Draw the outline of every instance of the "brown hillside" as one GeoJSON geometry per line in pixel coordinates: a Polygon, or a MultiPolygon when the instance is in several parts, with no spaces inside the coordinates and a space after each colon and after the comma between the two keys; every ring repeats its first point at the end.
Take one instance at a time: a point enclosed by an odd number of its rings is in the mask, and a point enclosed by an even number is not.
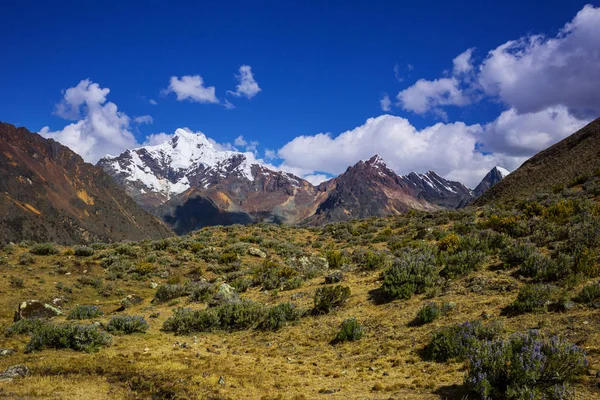
{"type": "Polygon", "coordinates": [[[529,159],[519,168],[477,199],[474,204],[481,205],[493,202],[500,202],[515,199],[527,198],[537,193],[550,192],[557,187],[568,185],[579,177],[591,175],[600,168],[600,117],[575,133],[529,159]]]}

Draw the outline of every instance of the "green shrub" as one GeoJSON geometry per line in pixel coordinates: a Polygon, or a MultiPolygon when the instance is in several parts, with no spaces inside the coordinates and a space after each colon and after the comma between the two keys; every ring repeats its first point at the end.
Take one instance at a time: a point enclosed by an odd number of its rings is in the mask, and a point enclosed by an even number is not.
{"type": "Polygon", "coordinates": [[[600,300],[600,282],[595,282],[595,283],[584,286],[575,299],[576,301],[581,303],[590,304],[595,301],[600,300]]]}
{"type": "Polygon", "coordinates": [[[36,319],[22,319],[16,322],[9,326],[5,332],[5,336],[10,336],[24,334],[31,334],[43,328],[49,324],[46,320],[40,319],[34,318],[36,319]]]}
{"type": "Polygon", "coordinates": [[[415,324],[421,325],[432,322],[438,318],[442,315],[442,307],[435,302],[431,302],[424,305],[418,312],[415,319],[415,324]]]}
{"type": "Polygon", "coordinates": [[[343,321],[340,327],[340,330],[336,336],[334,342],[354,341],[358,340],[362,338],[364,334],[364,329],[362,325],[358,322],[356,318],[350,318],[343,321]]]}
{"type": "Polygon", "coordinates": [[[71,320],[77,319],[75,320],[91,319],[98,318],[104,314],[97,306],[93,305],[77,305],[68,315],[66,319],[71,320]]]}
{"type": "Polygon", "coordinates": [[[556,293],[556,289],[554,286],[543,284],[529,284],[522,287],[520,290],[516,300],[511,304],[511,308],[516,312],[520,313],[535,312],[545,312],[548,310],[548,306],[552,303],[553,298],[556,293]]]}
{"type": "Polygon", "coordinates": [[[127,334],[138,333],[138,332],[142,333],[146,332],[149,327],[149,325],[146,321],[143,316],[119,315],[112,317],[107,326],[107,331],[112,332],[127,334]]]}
{"type": "Polygon", "coordinates": [[[263,290],[292,290],[300,287],[304,281],[297,270],[281,264],[269,259],[266,259],[261,266],[257,267],[253,270],[253,284],[256,286],[262,286],[263,290]]]}
{"type": "Polygon", "coordinates": [[[9,279],[9,285],[14,288],[23,288],[24,286],[24,281],[22,278],[13,276],[10,276],[9,279]]]}
{"type": "Polygon", "coordinates": [[[32,255],[28,253],[24,253],[19,256],[19,262],[18,260],[19,265],[30,265],[35,263],[35,257],[32,255]]]}
{"type": "Polygon", "coordinates": [[[176,298],[185,296],[187,293],[185,286],[180,284],[163,284],[158,287],[154,297],[153,301],[160,302],[166,302],[176,298]]]}
{"type": "Polygon", "coordinates": [[[112,340],[110,336],[105,332],[101,330],[99,326],[94,324],[89,325],[64,323],[55,325],[48,323],[33,332],[29,342],[26,347],[26,352],[39,351],[45,348],[63,349],[64,348],[91,353],[96,351],[100,348],[111,344],[112,340]]]}
{"type": "Polygon", "coordinates": [[[260,329],[268,331],[276,331],[282,328],[285,324],[299,320],[301,315],[296,306],[290,303],[282,303],[268,309],[263,320],[259,325],[260,329]]]}
{"type": "Polygon", "coordinates": [[[574,391],[569,385],[584,374],[588,366],[584,351],[560,337],[544,338],[535,332],[516,334],[505,340],[478,341],[469,354],[468,371],[465,381],[469,388],[483,400],[514,400],[529,399],[540,400],[545,399],[564,400],[573,398],[574,391]]]}
{"type": "Polygon", "coordinates": [[[422,293],[427,289],[433,285],[438,275],[435,254],[429,249],[425,248],[420,250],[410,250],[406,251],[397,259],[393,262],[391,267],[383,274],[382,292],[390,299],[409,299],[412,295],[422,293]]]}
{"type": "Polygon", "coordinates": [[[458,250],[459,245],[460,241],[460,237],[453,233],[452,233],[445,236],[445,237],[438,241],[438,249],[441,251],[445,251],[452,254],[458,250]]]}
{"type": "Polygon", "coordinates": [[[335,286],[328,286],[317,289],[314,298],[314,307],[313,312],[317,314],[325,314],[330,312],[334,308],[340,306],[347,301],[350,296],[350,288],[346,286],[337,285],[335,286]]]}
{"type": "Polygon", "coordinates": [[[59,254],[59,251],[53,244],[47,243],[43,244],[37,244],[30,248],[29,252],[36,255],[44,255],[42,256],[54,255],[59,254]]]}
{"type": "Polygon", "coordinates": [[[221,264],[230,264],[237,260],[238,258],[238,254],[234,252],[227,252],[221,254],[218,261],[221,264]]]}
{"type": "Polygon", "coordinates": [[[481,341],[494,340],[502,334],[503,330],[502,324],[494,323],[490,323],[485,325],[479,321],[476,321],[448,326],[434,333],[431,340],[424,350],[424,354],[427,359],[442,362],[454,359],[461,361],[466,359],[471,349],[481,341]]]}
{"type": "Polygon", "coordinates": [[[90,286],[96,289],[98,289],[102,288],[103,282],[102,283],[102,278],[85,275],[81,276],[80,275],[77,279],[78,284],[84,286],[90,286]]]}
{"type": "Polygon", "coordinates": [[[477,270],[482,266],[487,259],[487,255],[483,252],[475,250],[471,251],[460,251],[454,254],[448,256],[444,258],[445,267],[440,271],[440,275],[446,278],[455,278],[460,277],[477,270]]]}
{"type": "Polygon", "coordinates": [[[516,243],[507,246],[500,254],[500,258],[503,262],[505,264],[505,268],[510,268],[518,266],[526,260],[533,254],[537,253],[537,248],[533,244],[528,242],[516,241],[516,243]]]}
{"type": "Polygon", "coordinates": [[[92,256],[94,254],[94,250],[92,247],[86,246],[75,246],[74,249],[74,254],[75,256],[86,257],[92,256]]]}
{"type": "Polygon", "coordinates": [[[342,265],[347,262],[347,258],[339,251],[334,250],[330,250],[326,252],[326,258],[328,262],[330,270],[331,269],[340,269],[344,266],[342,265]]]}

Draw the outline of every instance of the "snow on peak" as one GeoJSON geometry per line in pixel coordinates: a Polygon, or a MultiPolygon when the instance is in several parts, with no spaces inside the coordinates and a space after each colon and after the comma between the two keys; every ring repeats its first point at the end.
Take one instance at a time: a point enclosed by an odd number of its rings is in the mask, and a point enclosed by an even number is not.
{"type": "Polygon", "coordinates": [[[496,166],[495,169],[501,174],[502,178],[503,178],[510,174],[510,171],[502,167],[498,166],[496,166]]]}

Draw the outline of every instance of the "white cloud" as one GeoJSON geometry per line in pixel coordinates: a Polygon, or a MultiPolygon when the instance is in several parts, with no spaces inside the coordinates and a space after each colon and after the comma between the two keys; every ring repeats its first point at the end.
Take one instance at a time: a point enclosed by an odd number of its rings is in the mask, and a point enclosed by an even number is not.
{"type": "Polygon", "coordinates": [[[215,86],[205,87],[203,78],[199,75],[189,76],[187,75],[180,78],[173,76],[170,79],[170,83],[168,89],[166,89],[166,93],[172,92],[176,94],[177,100],[181,101],[186,100],[202,103],[220,103],[215,94],[215,86]]]}
{"type": "Polygon", "coordinates": [[[142,115],[144,116],[139,116],[134,118],[133,121],[134,122],[138,124],[152,124],[153,122],[153,118],[149,115],[142,115]]]}
{"type": "Polygon", "coordinates": [[[587,122],[573,117],[564,108],[549,110],[544,113],[517,116],[514,110],[505,111],[497,120],[484,126],[478,124],[468,125],[462,122],[441,123],[419,130],[404,118],[388,115],[371,118],[363,125],[334,137],[328,133],[297,137],[279,149],[278,155],[283,161],[281,168],[304,177],[319,173],[338,175],[351,165],[379,154],[394,171],[400,174],[433,170],[449,179],[458,180],[473,188],[490,169],[497,165],[513,170],[542,147],[550,145],[572,133],[587,122]],[[540,129],[524,129],[537,125],[540,129]],[[538,145],[541,134],[545,138],[538,145]],[[481,151],[494,152],[486,155],[481,151]]]}
{"type": "Polygon", "coordinates": [[[415,84],[404,90],[398,93],[397,98],[401,107],[405,110],[414,112],[418,114],[424,114],[431,110],[437,109],[441,106],[450,105],[464,106],[472,102],[460,87],[460,82],[456,77],[442,78],[431,81],[423,79],[418,80],[415,84]]]}
{"type": "Polygon", "coordinates": [[[472,54],[475,48],[470,48],[465,51],[453,59],[453,75],[459,75],[469,73],[473,71],[474,67],[472,63],[472,54]]]}
{"type": "Polygon", "coordinates": [[[568,23],[560,31],[556,37],[550,38],[540,35],[534,35],[507,42],[491,51],[480,67],[479,82],[487,95],[496,96],[502,101],[520,113],[535,112],[553,106],[562,105],[580,114],[598,116],[600,112],[600,46],[600,8],[587,5],[568,23]]]}
{"type": "Polygon", "coordinates": [[[101,87],[87,79],[81,81],[77,86],[67,89],[61,102],[57,105],[55,113],[66,119],[81,119],[57,131],[51,131],[48,126],[43,127],[39,132],[42,136],[56,140],[82,156],[85,161],[94,163],[107,154],[118,154],[128,148],[134,147],[138,142],[129,130],[130,118],[124,113],[119,111],[114,103],[105,101],[110,89],[101,87]]]}
{"type": "Polygon", "coordinates": [[[261,90],[261,89],[255,79],[251,70],[251,66],[247,65],[242,65],[239,69],[239,73],[236,77],[240,83],[236,87],[236,91],[229,91],[227,92],[235,96],[244,96],[250,99],[257,95],[261,90]]]}
{"type": "Polygon", "coordinates": [[[311,175],[306,175],[302,178],[304,179],[312,184],[316,186],[317,185],[330,179],[331,179],[331,177],[327,175],[323,174],[309,174],[311,175]]]}
{"type": "Polygon", "coordinates": [[[245,141],[242,135],[239,135],[234,141],[234,145],[237,146],[246,146],[247,144],[246,139],[245,141]]]}
{"type": "Polygon", "coordinates": [[[269,149],[265,149],[264,154],[265,152],[265,159],[270,160],[275,159],[277,158],[277,154],[275,150],[269,149]]]}
{"type": "Polygon", "coordinates": [[[151,99],[149,99],[148,102],[153,105],[157,105],[158,104],[155,100],[151,99]]]}
{"type": "Polygon", "coordinates": [[[385,95],[380,99],[380,105],[382,110],[386,112],[392,111],[391,110],[391,101],[388,95],[387,94],[383,94],[385,95]]]}
{"type": "Polygon", "coordinates": [[[468,49],[453,59],[452,75],[433,80],[420,79],[413,85],[401,91],[397,97],[402,108],[422,115],[431,111],[438,114],[441,107],[450,105],[465,106],[486,97],[503,102],[507,107],[515,109],[517,113],[533,113],[557,106],[567,107],[571,113],[580,117],[595,117],[600,115],[600,46],[600,8],[587,5],[553,37],[541,35],[531,35],[507,42],[488,52],[486,57],[478,66],[473,63],[473,48],[468,49]]]}
{"type": "Polygon", "coordinates": [[[143,146],[151,146],[160,144],[164,143],[168,141],[172,138],[173,134],[161,133],[156,133],[158,134],[154,134],[148,135],[143,143],[143,146]]]}

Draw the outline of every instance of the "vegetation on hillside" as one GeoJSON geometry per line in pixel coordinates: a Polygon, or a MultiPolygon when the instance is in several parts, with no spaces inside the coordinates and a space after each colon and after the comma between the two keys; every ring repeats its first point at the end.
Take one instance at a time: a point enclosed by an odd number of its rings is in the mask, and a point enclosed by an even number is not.
{"type": "Polygon", "coordinates": [[[518,203],[433,213],[411,212],[401,216],[363,219],[310,228],[269,225],[210,227],[182,237],[132,243],[102,244],[72,248],[49,244],[22,243],[5,246],[0,253],[0,268],[5,279],[0,284],[0,322],[6,344],[18,352],[0,359],[0,367],[23,363],[33,371],[25,383],[6,383],[1,389],[15,397],[65,395],[77,389],[86,398],[102,398],[109,395],[81,386],[81,382],[112,383],[110,398],[314,398],[326,394],[349,398],[589,399],[598,397],[596,372],[600,367],[600,203],[600,176],[580,179],[574,186],[518,203]],[[61,305],[65,314],[47,321],[25,320],[13,323],[13,312],[19,302],[35,298],[61,305]]]}

